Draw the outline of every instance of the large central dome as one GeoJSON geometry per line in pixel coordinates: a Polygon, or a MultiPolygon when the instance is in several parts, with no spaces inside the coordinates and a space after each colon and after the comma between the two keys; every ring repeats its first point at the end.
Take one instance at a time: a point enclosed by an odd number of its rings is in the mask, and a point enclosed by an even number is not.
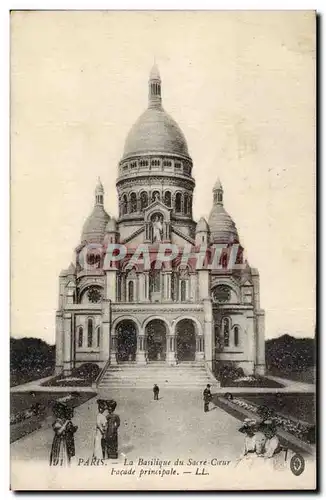
{"type": "Polygon", "coordinates": [[[125,143],[123,158],[140,154],[149,153],[165,153],[176,154],[185,156],[189,156],[186,140],[181,130],[176,122],[161,108],[149,108],[142,114],[130,130],[125,143]]]}
{"type": "Polygon", "coordinates": [[[168,113],[166,113],[161,104],[161,80],[156,64],[151,71],[149,82],[149,104],[148,108],[138,119],[131,129],[126,140],[124,150],[123,159],[132,156],[142,155],[148,153],[155,153],[174,154],[189,157],[187,142],[179,126],[168,113]]]}

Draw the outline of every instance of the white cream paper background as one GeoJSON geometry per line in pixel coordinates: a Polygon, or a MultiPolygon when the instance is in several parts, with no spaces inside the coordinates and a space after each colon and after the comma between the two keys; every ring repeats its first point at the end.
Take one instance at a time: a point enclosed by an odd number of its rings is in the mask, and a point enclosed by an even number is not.
{"type": "Polygon", "coordinates": [[[81,490],[105,489],[110,490],[146,490],[150,489],[161,490],[241,490],[256,489],[269,490],[286,489],[290,490],[305,489],[312,489],[316,487],[316,470],[315,463],[311,461],[306,462],[305,470],[301,476],[294,476],[289,469],[289,465],[285,470],[278,470],[273,473],[264,466],[255,465],[252,469],[235,468],[234,463],[227,467],[209,467],[210,474],[206,476],[185,475],[181,472],[186,469],[182,467],[177,468],[179,475],[161,477],[153,476],[144,476],[140,479],[136,476],[113,476],[109,473],[110,467],[70,467],[69,469],[49,467],[47,463],[37,461],[33,462],[26,462],[15,461],[11,466],[11,480],[12,488],[16,490],[25,489],[40,490],[44,489],[81,490]]]}

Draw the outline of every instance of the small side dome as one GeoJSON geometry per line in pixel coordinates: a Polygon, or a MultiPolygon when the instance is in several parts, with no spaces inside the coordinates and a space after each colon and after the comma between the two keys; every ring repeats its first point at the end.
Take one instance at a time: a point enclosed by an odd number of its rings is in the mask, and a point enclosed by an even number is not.
{"type": "Polygon", "coordinates": [[[84,224],[82,234],[81,241],[86,241],[89,243],[102,243],[103,241],[107,224],[110,219],[110,217],[101,205],[96,205],[90,215],[86,220],[84,224]]]}
{"type": "Polygon", "coordinates": [[[102,243],[104,238],[106,226],[110,218],[104,208],[104,189],[99,177],[98,182],[95,191],[95,202],[93,210],[89,217],[86,220],[83,227],[81,239],[82,242],[93,243],[102,243]]]}
{"type": "Polygon", "coordinates": [[[106,226],[106,233],[115,232],[117,232],[117,226],[116,219],[112,217],[108,222],[106,226]]]}
{"type": "Polygon", "coordinates": [[[221,243],[225,244],[239,242],[239,238],[238,234],[237,229],[234,222],[230,216],[226,211],[222,205],[215,205],[212,210],[210,214],[208,223],[210,228],[211,235],[211,239],[213,243],[221,243]]]}
{"type": "Polygon", "coordinates": [[[201,232],[207,232],[209,231],[209,227],[207,222],[204,217],[201,217],[197,224],[196,229],[196,233],[201,232]]]}

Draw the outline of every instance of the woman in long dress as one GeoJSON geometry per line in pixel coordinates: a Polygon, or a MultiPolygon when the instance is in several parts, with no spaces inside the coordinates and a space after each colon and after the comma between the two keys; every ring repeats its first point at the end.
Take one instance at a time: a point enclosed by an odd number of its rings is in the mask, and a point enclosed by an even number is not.
{"type": "Polygon", "coordinates": [[[244,445],[242,453],[238,459],[236,464],[237,466],[240,462],[250,468],[251,468],[254,462],[260,461],[264,453],[264,449],[266,441],[266,437],[263,432],[260,431],[257,421],[246,418],[242,426],[238,431],[245,434],[245,438],[244,445]]]}
{"type": "Polygon", "coordinates": [[[75,456],[74,435],[78,427],[73,425],[71,421],[73,411],[61,403],[54,405],[53,412],[56,418],[52,425],[54,433],[50,456],[50,465],[55,466],[66,466],[70,464],[72,456],[75,456]]]}
{"type": "Polygon", "coordinates": [[[117,404],[113,399],[107,402],[108,414],[106,418],[107,422],[106,437],[106,450],[107,458],[112,459],[118,459],[118,429],[120,425],[120,417],[114,413],[115,407],[116,409],[117,404]]]}
{"type": "Polygon", "coordinates": [[[97,459],[105,459],[105,441],[106,435],[107,421],[106,417],[107,415],[107,411],[106,402],[103,400],[97,400],[98,408],[98,412],[96,420],[96,427],[94,443],[93,457],[97,459]]]}

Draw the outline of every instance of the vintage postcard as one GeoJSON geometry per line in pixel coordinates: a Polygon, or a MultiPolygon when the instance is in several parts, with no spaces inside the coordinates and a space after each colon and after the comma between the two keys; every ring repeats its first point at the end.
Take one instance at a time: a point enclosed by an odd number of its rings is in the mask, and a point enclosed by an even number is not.
{"type": "Polygon", "coordinates": [[[316,409],[315,212],[316,16],[314,11],[12,11],[11,16],[11,381],[10,392],[11,490],[314,490],[316,486],[316,409]]]}

